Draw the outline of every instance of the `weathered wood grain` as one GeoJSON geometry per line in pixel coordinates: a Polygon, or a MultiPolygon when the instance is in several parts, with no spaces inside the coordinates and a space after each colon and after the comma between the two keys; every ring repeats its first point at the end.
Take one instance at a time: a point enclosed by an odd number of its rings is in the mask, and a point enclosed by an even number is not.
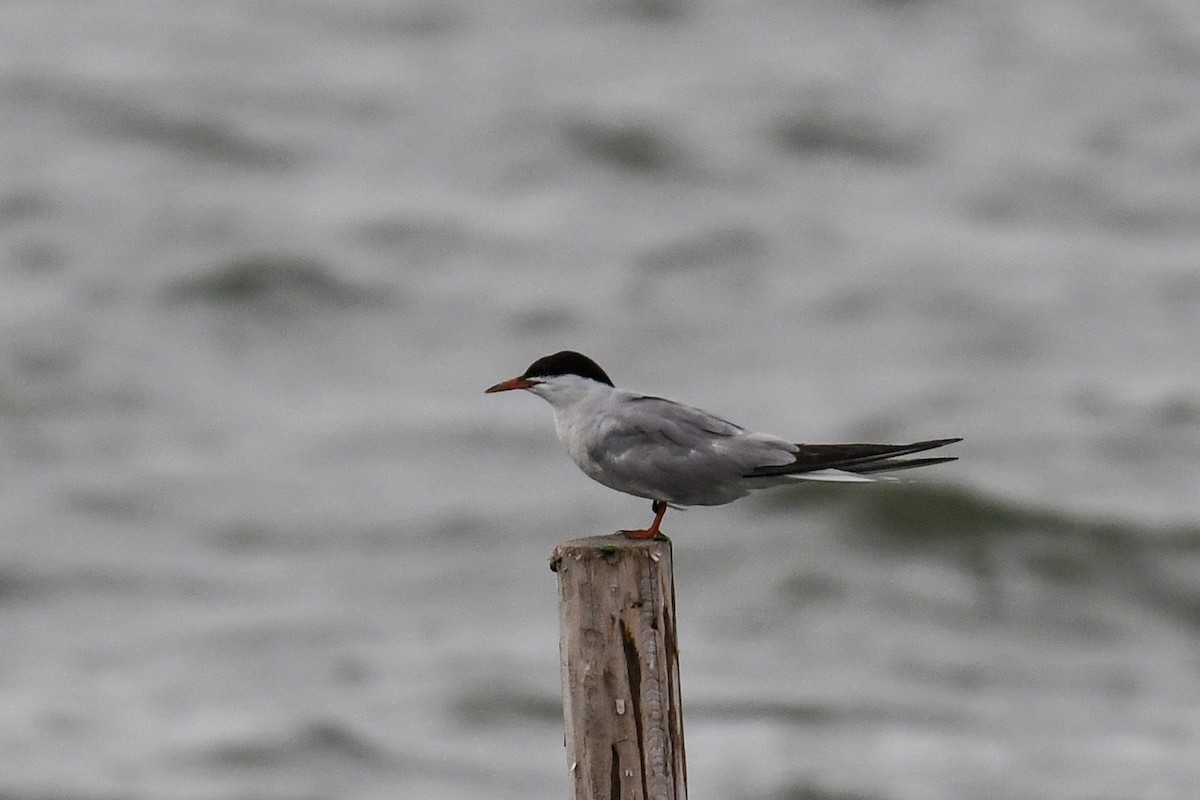
{"type": "Polygon", "coordinates": [[[572,788],[571,800],[686,800],[686,775],[679,682],[671,543],[666,537],[636,541],[619,534],[566,541],[555,549],[551,564],[559,576],[560,644],[568,761],[572,788]]]}

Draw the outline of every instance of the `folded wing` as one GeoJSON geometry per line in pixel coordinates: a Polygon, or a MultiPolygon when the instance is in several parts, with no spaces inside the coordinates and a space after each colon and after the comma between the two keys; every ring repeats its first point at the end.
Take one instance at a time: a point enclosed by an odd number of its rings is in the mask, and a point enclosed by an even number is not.
{"type": "Polygon", "coordinates": [[[653,396],[639,395],[629,399],[629,413],[610,419],[587,444],[588,459],[578,464],[596,480],[623,492],[682,505],[716,505],[742,497],[756,486],[743,478],[756,468],[791,463],[795,446],[786,440],[751,432],[705,411],[653,396]]]}
{"type": "Polygon", "coordinates": [[[608,417],[585,441],[586,458],[576,459],[580,467],[594,479],[618,491],[680,505],[720,505],[744,496],[754,489],[801,480],[836,481],[868,481],[871,473],[915,468],[955,460],[948,457],[903,458],[961,440],[939,439],[900,445],[874,444],[798,444],[773,436],[752,432],[700,409],[649,395],[630,395],[626,414],[608,417]]]}

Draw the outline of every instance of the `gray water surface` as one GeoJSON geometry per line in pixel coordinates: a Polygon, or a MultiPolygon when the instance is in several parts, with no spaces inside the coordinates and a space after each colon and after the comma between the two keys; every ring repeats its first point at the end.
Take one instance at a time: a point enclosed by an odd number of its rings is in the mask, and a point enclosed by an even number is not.
{"type": "Polygon", "coordinates": [[[0,720],[0,796],[17,800],[557,799],[567,792],[560,714],[555,587],[546,561],[556,541],[649,522],[649,504],[590,483],[563,455],[541,400],[481,390],[568,346],[594,356],[620,384],[692,402],[753,428],[812,442],[964,436],[956,461],[901,487],[778,492],[722,508],[672,512],[691,796],[737,800],[1190,800],[1200,794],[1200,368],[1200,10],[1191,2],[530,2],[44,2],[0,5],[0,720]]]}

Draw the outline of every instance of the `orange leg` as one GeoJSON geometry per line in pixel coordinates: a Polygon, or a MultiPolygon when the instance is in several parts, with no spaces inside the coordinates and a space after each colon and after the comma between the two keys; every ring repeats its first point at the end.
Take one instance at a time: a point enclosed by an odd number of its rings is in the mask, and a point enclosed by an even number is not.
{"type": "Polygon", "coordinates": [[[642,530],[625,530],[621,531],[628,539],[649,539],[659,534],[660,525],[668,507],[667,502],[655,500],[652,504],[652,508],[656,514],[655,518],[650,528],[642,530]]]}

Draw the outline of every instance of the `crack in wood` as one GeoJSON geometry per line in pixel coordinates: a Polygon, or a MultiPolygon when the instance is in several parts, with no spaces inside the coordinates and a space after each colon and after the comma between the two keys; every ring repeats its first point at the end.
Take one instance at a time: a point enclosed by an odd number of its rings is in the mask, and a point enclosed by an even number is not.
{"type": "MultiPolygon", "coordinates": [[[[663,693],[664,681],[660,679],[664,667],[670,670],[670,660],[663,662],[665,654],[660,646],[659,613],[665,612],[666,608],[658,568],[644,561],[639,588],[643,605],[641,612],[641,648],[646,659],[647,673],[643,688],[643,704],[646,710],[648,725],[645,754],[647,781],[650,791],[646,798],[669,797],[670,783],[668,779],[671,743],[667,734],[668,718],[664,718],[664,706],[669,713],[671,698],[663,693]]],[[[669,675],[666,684],[669,690],[669,675]]]]}
{"type": "Polygon", "coordinates": [[[610,800],[621,800],[621,793],[620,760],[619,751],[615,742],[611,746],[610,785],[610,800]]]}
{"type": "MultiPolygon", "coordinates": [[[[664,626],[663,637],[668,667],[666,671],[669,715],[668,726],[669,730],[683,730],[681,694],[679,683],[679,650],[675,616],[673,612],[675,607],[675,594],[673,576],[669,576],[668,596],[670,613],[664,614],[664,626]]],[[[671,760],[682,773],[676,777],[677,785],[686,787],[686,760],[684,740],[681,736],[677,742],[671,741],[679,747],[679,755],[671,760]]]]}
{"type": "MultiPolygon", "coordinates": [[[[640,756],[645,753],[645,742],[641,709],[642,693],[642,675],[639,650],[633,636],[622,618],[618,623],[623,648],[632,708],[632,717],[635,723],[637,750],[640,756]]],[[[650,798],[646,781],[646,770],[644,763],[638,766],[642,781],[643,797],[650,798]]]]}

